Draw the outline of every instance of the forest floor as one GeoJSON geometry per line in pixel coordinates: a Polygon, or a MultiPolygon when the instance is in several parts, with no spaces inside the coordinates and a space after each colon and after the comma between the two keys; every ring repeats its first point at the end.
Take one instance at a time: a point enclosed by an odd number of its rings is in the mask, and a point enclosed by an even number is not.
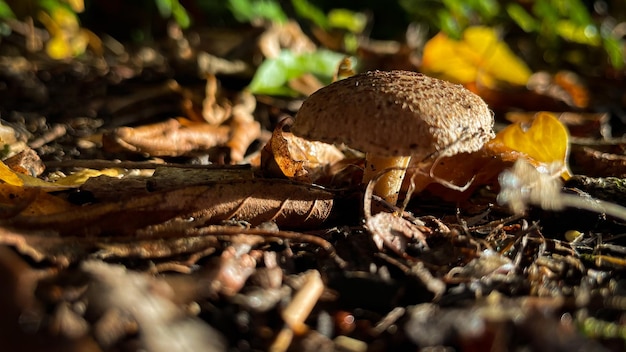
{"type": "MultiPolygon", "coordinates": [[[[310,44],[302,32],[272,33],[275,28],[206,29],[184,32],[172,25],[163,40],[141,44],[124,44],[103,36],[101,48],[66,60],[52,60],[41,50],[32,50],[32,36],[22,35],[15,21],[13,34],[3,38],[0,56],[0,137],[5,145],[0,190],[0,349],[8,351],[165,351],[330,350],[353,351],[421,350],[462,351],[622,351],[626,345],[626,255],[624,197],[626,96],[625,72],[598,75],[571,71],[533,72],[534,87],[468,87],[484,98],[494,112],[496,133],[515,123],[527,131],[537,111],[550,111],[569,132],[566,138],[551,134],[553,124],[537,134],[533,143],[562,150],[572,174],[550,197],[570,196],[592,205],[591,210],[535,204],[516,214],[498,200],[498,177],[522,157],[508,149],[457,158],[435,174],[456,184],[471,183],[470,189],[460,193],[434,182],[400,208],[384,202],[361,184],[364,154],[349,148],[303,144],[287,128],[306,96],[324,85],[308,74],[287,83],[297,94],[291,97],[253,93],[247,88],[262,57],[270,57],[280,35],[292,35],[290,49],[310,44]]],[[[389,42],[385,48],[371,45],[356,55],[362,69],[421,71],[416,48],[401,50],[402,44],[389,42]]]]}

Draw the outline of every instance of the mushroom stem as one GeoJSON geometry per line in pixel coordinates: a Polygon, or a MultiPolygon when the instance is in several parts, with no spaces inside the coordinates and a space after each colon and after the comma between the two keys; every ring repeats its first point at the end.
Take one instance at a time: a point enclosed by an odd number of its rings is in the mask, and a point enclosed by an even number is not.
{"type": "Polygon", "coordinates": [[[367,152],[365,168],[363,176],[363,184],[368,184],[371,180],[376,179],[373,193],[381,197],[390,203],[396,205],[404,177],[411,158],[410,156],[390,157],[383,157],[367,152]],[[377,180],[376,177],[384,170],[384,173],[377,180]]]}

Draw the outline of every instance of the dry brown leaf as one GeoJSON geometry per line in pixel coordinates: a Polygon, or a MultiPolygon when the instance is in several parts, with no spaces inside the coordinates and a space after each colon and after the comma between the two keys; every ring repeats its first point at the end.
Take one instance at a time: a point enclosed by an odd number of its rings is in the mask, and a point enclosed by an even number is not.
{"type": "Polygon", "coordinates": [[[379,212],[372,216],[367,217],[365,225],[372,235],[375,243],[380,250],[385,246],[403,257],[409,241],[419,241],[424,248],[428,248],[425,236],[422,232],[419,226],[396,214],[385,212],[379,212]]]}
{"type": "Polygon", "coordinates": [[[195,151],[206,151],[214,147],[225,144],[230,139],[230,128],[226,126],[215,126],[204,123],[182,123],[175,119],[169,119],[163,122],[139,127],[120,127],[103,136],[103,147],[110,152],[130,152],[146,154],[153,156],[180,156],[195,151]]]}
{"type": "Polygon", "coordinates": [[[333,145],[316,141],[310,141],[296,136],[289,132],[284,132],[282,128],[284,124],[280,124],[275,129],[270,140],[263,149],[261,156],[261,167],[266,174],[276,176],[284,176],[290,179],[311,183],[326,175],[328,166],[341,160],[344,158],[343,153],[333,145]]]}
{"type": "Polygon", "coordinates": [[[230,139],[225,145],[230,148],[230,158],[232,163],[239,163],[243,160],[247,150],[250,146],[261,134],[261,126],[259,122],[255,120],[252,114],[256,107],[256,98],[250,93],[244,90],[238,97],[236,104],[232,110],[232,116],[230,120],[231,134],[230,139]]]}
{"type": "Polygon", "coordinates": [[[307,172],[304,168],[304,160],[295,160],[291,155],[289,148],[288,140],[284,137],[284,133],[282,130],[282,125],[278,125],[274,130],[270,139],[263,149],[261,156],[261,167],[264,172],[269,175],[282,176],[289,178],[306,178],[307,172]]]}
{"type": "Polygon", "coordinates": [[[178,217],[201,218],[207,223],[213,223],[229,219],[243,220],[255,225],[274,220],[280,227],[301,228],[318,225],[328,220],[333,209],[333,193],[317,187],[294,183],[260,179],[258,180],[220,182],[204,186],[193,186],[173,190],[157,192],[116,202],[96,204],[81,207],[79,211],[72,211],[40,216],[19,216],[2,221],[1,224],[25,228],[54,230],[64,235],[134,234],[137,229],[163,222],[178,217]]]}
{"type": "Polygon", "coordinates": [[[579,108],[584,108],[588,107],[590,99],[590,94],[587,88],[583,83],[581,78],[575,73],[571,71],[560,70],[553,75],[544,71],[534,73],[530,78],[527,85],[534,92],[551,97],[557,100],[565,102],[569,106],[579,108]]]}
{"type": "Polygon", "coordinates": [[[231,108],[230,103],[226,102],[219,104],[217,102],[218,85],[216,77],[213,75],[208,75],[205,91],[205,97],[202,104],[202,116],[207,123],[217,126],[221,124],[228,119],[231,113],[231,108]]]}
{"type": "Polygon", "coordinates": [[[285,23],[273,23],[259,38],[258,46],[265,58],[274,58],[278,57],[282,49],[288,49],[296,54],[311,52],[315,50],[316,46],[304,33],[297,22],[291,20],[285,23]]]}
{"type": "Polygon", "coordinates": [[[400,214],[396,212],[391,213],[383,211],[377,211],[378,204],[374,202],[375,208],[372,207],[373,193],[375,187],[376,179],[372,179],[367,186],[364,195],[363,205],[364,209],[365,225],[371,234],[374,242],[380,251],[385,246],[397,254],[402,257],[406,255],[405,251],[410,240],[417,240],[423,248],[428,248],[425,236],[422,230],[426,228],[421,224],[414,223],[406,219],[400,214]],[[372,215],[372,210],[376,210],[376,214],[372,215]]]}
{"type": "Polygon", "coordinates": [[[41,174],[45,170],[45,166],[35,151],[30,148],[26,148],[20,152],[2,161],[9,167],[9,168],[18,173],[29,175],[35,177],[41,174]]]}
{"type": "Polygon", "coordinates": [[[505,169],[511,167],[517,159],[523,157],[522,154],[496,143],[488,143],[480,150],[473,153],[463,153],[448,157],[440,158],[431,168],[433,175],[454,185],[459,186],[468,185],[467,189],[461,192],[435,182],[429,174],[429,170],[420,170],[416,168],[408,168],[406,180],[403,188],[408,189],[410,181],[415,184],[414,194],[424,189],[441,199],[449,201],[458,201],[466,199],[480,186],[488,185],[497,186],[497,178],[499,173],[505,169]]]}
{"type": "Polygon", "coordinates": [[[212,282],[216,285],[213,287],[216,291],[228,296],[232,296],[239,292],[247,280],[255,271],[257,261],[249,252],[252,246],[246,245],[241,245],[235,244],[234,246],[230,246],[225,249],[220,257],[216,272],[213,277],[212,282]]]}

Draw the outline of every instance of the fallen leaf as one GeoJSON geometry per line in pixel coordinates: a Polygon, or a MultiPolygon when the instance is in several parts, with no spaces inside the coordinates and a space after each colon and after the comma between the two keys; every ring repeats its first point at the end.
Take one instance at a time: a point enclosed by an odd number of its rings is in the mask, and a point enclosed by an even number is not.
{"type": "Polygon", "coordinates": [[[553,98],[564,102],[569,106],[579,108],[584,108],[588,107],[590,98],[590,93],[583,83],[581,78],[575,73],[570,71],[561,70],[553,74],[544,71],[540,71],[532,74],[527,83],[528,88],[533,91],[553,98]]]}
{"type": "Polygon", "coordinates": [[[327,167],[343,159],[344,155],[338,148],[333,145],[316,141],[310,141],[296,136],[289,132],[283,132],[283,124],[279,124],[275,129],[271,138],[263,149],[262,154],[261,168],[269,175],[280,176],[284,176],[290,179],[311,183],[326,175],[327,167]]]}
{"type": "Polygon", "coordinates": [[[49,192],[64,190],[79,187],[90,178],[104,175],[112,177],[119,176],[124,172],[120,169],[113,168],[100,170],[84,169],[77,171],[68,176],[58,177],[51,177],[52,181],[46,181],[42,179],[25,174],[15,172],[0,160],[0,179],[9,185],[16,186],[21,186],[33,188],[39,188],[49,192]]]}
{"type": "MultiPolygon", "coordinates": [[[[610,117],[609,113],[594,113],[572,112],[551,112],[561,123],[565,125],[571,137],[602,139],[606,139],[611,137],[611,127],[609,123],[610,117]]],[[[538,112],[533,111],[515,112],[506,112],[506,119],[512,123],[531,124],[538,112]]]]}
{"type": "Polygon", "coordinates": [[[407,170],[406,180],[403,185],[403,189],[408,189],[409,182],[413,182],[415,188],[414,195],[423,189],[430,194],[447,201],[455,202],[467,199],[479,187],[488,185],[497,187],[497,178],[500,172],[512,166],[517,159],[525,157],[524,154],[498,143],[488,142],[481,150],[471,153],[461,153],[453,156],[441,158],[428,170],[420,170],[414,165],[407,170]],[[437,178],[460,187],[467,185],[467,189],[463,191],[456,190],[436,182],[430,175],[431,173],[437,178]]]}
{"type": "Polygon", "coordinates": [[[81,207],[80,212],[71,211],[39,216],[18,216],[4,220],[0,224],[32,229],[49,229],[67,235],[133,234],[138,230],[147,226],[159,224],[174,219],[169,225],[174,226],[188,222],[189,217],[205,223],[213,223],[230,219],[246,221],[254,225],[274,220],[280,227],[299,228],[318,225],[330,219],[333,208],[334,194],[318,187],[277,180],[256,179],[252,180],[218,182],[203,186],[193,186],[172,190],[156,192],[110,203],[98,203],[81,207]]]}
{"type": "Polygon", "coordinates": [[[461,40],[457,41],[441,32],[427,42],[424,48],[421,68],[425,73],[451,81],[464,84],[474,82],[478,82],[489,87],[495,87],[498,81],[521,86],[525,85],[531,74],[530,70],[522,60],[515,56],[511,50],[498,36],[497,31],[489,27],[476,26],[467,28],[463,33],[461,40]]]}
{"type": "Polygon", "coordinates": [[[184,120],[169,119],[163,122],[137,127],[121,127],[103,135],[103,147],[110,152],[118,152],[123,151],[147,154],[153,156],[179,156],[194,151],[205,151],[228,142],[230,135],[230,128],[226,126],[216,126],[205,123],[190,123],[184,120]]]}
{"type": "Polygon", "coordinates": [[[531,125],[524,129],[521,123],[512,124],[499,132],[491,143],[499,143],[513,150],[523,153],[533,160],[544,165],[548,165],[556,162],[561,164],[563,168],[561,175],[566,181],[571,175],[568,167],[569,143],[569,135],[567,129],[558,119],[555,115],[547,112],[540,112],[535,117],[531,125]]]}
{"type": "Polygon", "coordinates": [[[18,175],[18,174],[8,167],[4,162],[0,161],[0,180],[10,185],[17,186],[21,186],[25,183],[24,182],[18,175]]]}
{"type": "Polygon", "coordinates": [[[7,184],[0,184],[0,217],[5,218],[18,215],[23,216],[37,216],[76,210],[76,207],[72,204],[59,197],[48,194],[44,189],[35,187],[26,187],[14,186],[7,184]]]}
{"type": "Polygon", "coordinates": [[[221,125],[230,115],[231,111],[231,107],[229,103],[217,104],[217,98],[218,84],[215,75],[208,75],[205,90],[205,97],[202,104],[202,116],[206,122],[212,125],[221,125]]]}
{"type": "Polygon", "coordinates": [[[32,148],[27,148],[4,160],[4,163],[12,170],[18,173],[28,175],[35,177],[41,174],[45,170],[45,166],[37,154],[32,148]]]}

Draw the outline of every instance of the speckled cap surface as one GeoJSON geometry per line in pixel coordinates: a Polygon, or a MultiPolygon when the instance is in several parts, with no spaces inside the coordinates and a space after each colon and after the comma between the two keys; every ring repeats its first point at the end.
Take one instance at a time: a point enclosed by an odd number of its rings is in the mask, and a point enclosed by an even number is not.
{"type": "Polygon", "coordinates": [[[331,143],[342,143],[359,150],[383,156],[414,156],[423,158],[435,152],[448,156],[463,152],[471,152],[480,149],[487,140],[493,138],[493,116],[483,99],[461,86],[410,71],[370,71],[335,82],[317,91],[305,100],[297,114],[292,132],[301,137],[331,143]]]}

